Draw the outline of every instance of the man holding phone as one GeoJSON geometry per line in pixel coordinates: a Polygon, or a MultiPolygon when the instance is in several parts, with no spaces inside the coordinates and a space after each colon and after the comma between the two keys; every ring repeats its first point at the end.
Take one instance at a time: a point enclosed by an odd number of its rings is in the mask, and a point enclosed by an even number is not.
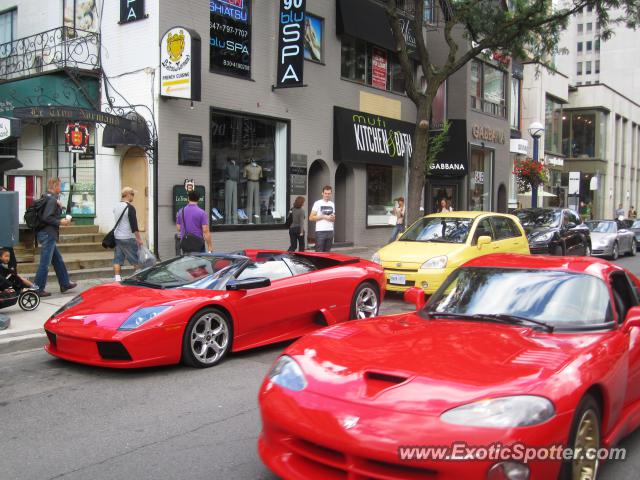
{"type": "Polygon", "coordinates": [[[330,252],[333,241],[335,217],[335,205],[330,199],[332,195],[332,187],[328,185],[323,187],[322,194],[323,198],[315,202],[313,205],[309,220],[316,222],[316,243],[315,248],[316,252],[330,252]]]}

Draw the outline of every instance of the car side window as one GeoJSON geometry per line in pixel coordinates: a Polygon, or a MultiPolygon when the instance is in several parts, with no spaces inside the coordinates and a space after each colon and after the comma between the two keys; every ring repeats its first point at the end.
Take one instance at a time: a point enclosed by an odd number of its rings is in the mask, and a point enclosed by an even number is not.
{"type": "Polygon", "coordinates": [[[621,272],[613,272],[610,277],[611,286],[613,291],[615,308],[618,313],[618,322],[621,323],[624,321],[626,314],[631,307],[638,305],[638,301],[637,290],[632,285],[625,273],[621,272]]]}
{"type": "Polygon", "coordinates": [[[265,277],[272,281],[278,280],[284,278],[293,277],[292,273],[283,260],[273,260],[260,263],[251,263],[238,275],[237,279],[241,280],[250,278],[265,277]]]}
{"type": "Polygon", "coordinates": [[[571,211],[569,211],[569,221],[574,223],[576,225],[581,225],[582,223],[582,221],[579,216],[575,212],[571,211]]]}
{"type": "Polygon", "coordinates": [[[480,236],[490,236],[493,242],[495,239],[489,218],[483,218],[478,224],[475,231],[472,244],[475,245],[477,244],[477,241],[480,236]]]}
{"type": "Polygon", "coordinates": [[[285,256],[284,259],[294,276],[305,274],[317,270],[317,268],[308,260],[302,257],[295,255],[291,255],[289,256],[285,256]]]}
{"type": "Polygon", "coordinates": [[[511,220],[505,217],[494,216],[491,220],[492,221],[495,234],[495,240],[501,240],[511,238],[515,236],[514,231],[517,231],[517,229],[511,220]]]}

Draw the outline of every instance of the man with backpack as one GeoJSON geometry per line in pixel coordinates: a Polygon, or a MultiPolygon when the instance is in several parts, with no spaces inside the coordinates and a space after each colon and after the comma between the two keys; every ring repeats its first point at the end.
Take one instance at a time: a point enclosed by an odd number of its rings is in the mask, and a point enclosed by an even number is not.
{"type": "MultiPolygon", "coordinates": [[[[43,196],[44,200],[37,211],[38,225],[35,229],[38,243],[41,247],[40,261],[34,282],[39,287],[38,294],[42,297],[52,296],[50,292],[45,291],[49,265],[53,265],[62,293],[74,288],[78,285],[70,280],[64,261],[57,247],[57,242],[59,238],[59,229],[61,225],[70,225],[70,218],[60,218],[62,208],[58,199],[61,189],[61,182],[59,178],[49,178],[47,185],[47,193],[43,196]]],[[[25,221],[28,215],[25,214],[25,221]]]]}

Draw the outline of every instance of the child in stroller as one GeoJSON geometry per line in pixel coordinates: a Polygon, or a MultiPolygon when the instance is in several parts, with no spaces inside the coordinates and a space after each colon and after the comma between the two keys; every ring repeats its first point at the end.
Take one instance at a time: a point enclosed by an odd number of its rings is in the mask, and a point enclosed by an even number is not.
{"type": "Polygon", "coordinates": [[[37,287],[33,283],[17,274],[16,270],[9,266],[10,254],[9,250],[5,249],[0,249],[0,308],[5,308],[14,305],[18,303],[21,309],[27,311],[35,310],[38,306],[40,302],[40,298],[37,293],[37,287]]]}

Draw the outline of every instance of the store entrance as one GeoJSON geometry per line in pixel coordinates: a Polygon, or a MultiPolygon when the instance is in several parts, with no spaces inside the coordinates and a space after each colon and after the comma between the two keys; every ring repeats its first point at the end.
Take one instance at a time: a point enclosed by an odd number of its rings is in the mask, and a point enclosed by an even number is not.
{"type": "Polygon", "coordinates": [[[122,160],[121,173],[121,187],[129,186],[137,192],[132,203],[135,207],[138,221],[139,230],[142,232],[147,232],[148,204],[148,161],[145,152],[139,147],[129,149],[122,160]]]}
{"type": "Polygon", "coordinates": [[[454,210],[460,210],[460,205],[458,193],[459,189],[457,183],[439,183],[429,182],[428,196],[427,201],[428,206],[427,207],[428,211],[424,213],[436,213],[440,211],[442,207],[441,204],[443,200],[446,201],[446,205],[454,210]]]}

